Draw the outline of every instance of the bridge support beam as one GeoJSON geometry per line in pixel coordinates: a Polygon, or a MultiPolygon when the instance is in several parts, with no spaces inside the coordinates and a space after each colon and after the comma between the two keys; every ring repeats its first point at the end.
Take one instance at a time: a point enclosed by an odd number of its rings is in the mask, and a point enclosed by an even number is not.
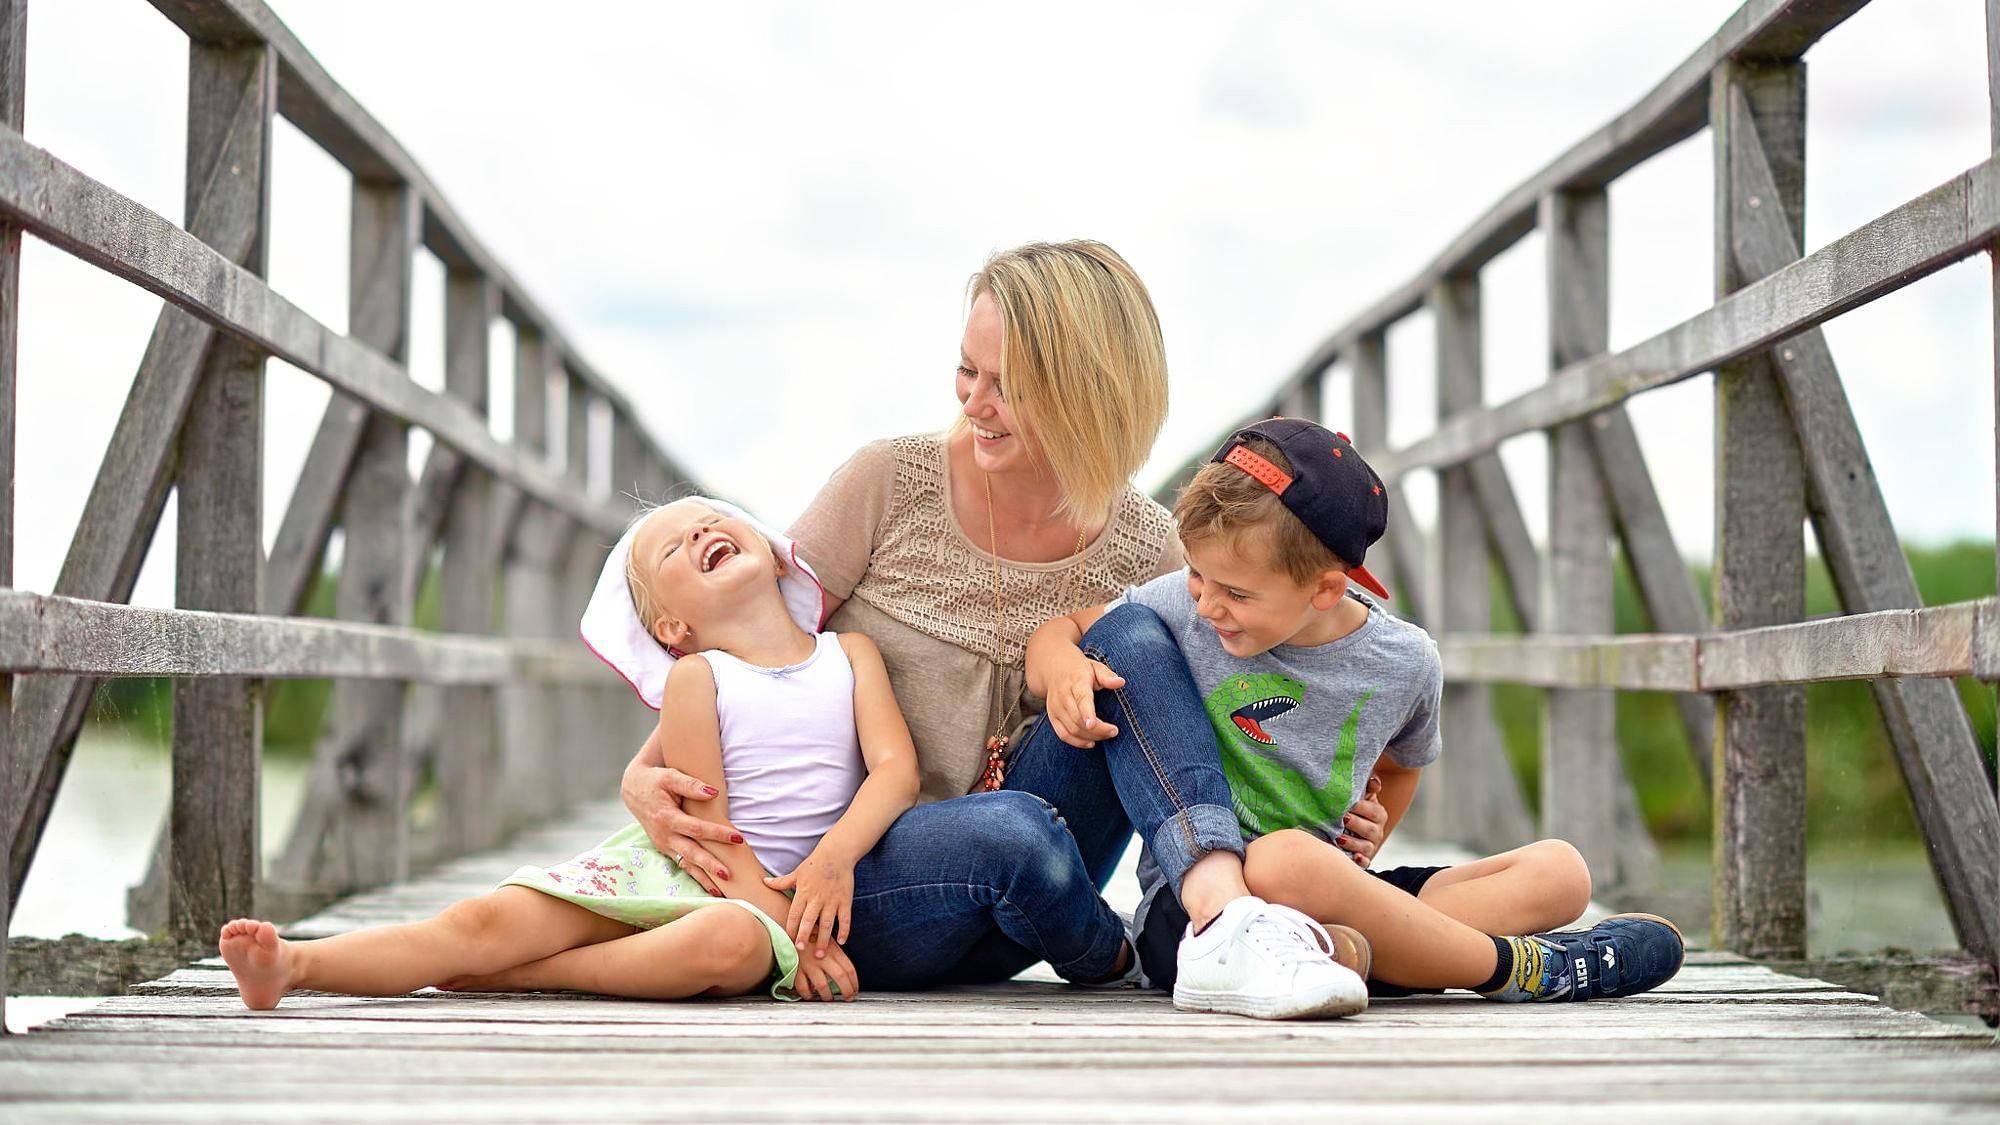
{"type": "MultiPolygon", "coordinates": [[[[0,219],[0,588],[11,587],[13,578],[16,368],[18,330],[20,227],[0,219]]],[[[18,132],[24,120],[26,0],[0,0],[0,123],[18,132]]],[[[10,812],[15,785],[12,719],[13,677],[0,674],[0,844],[12,841],[10,812]]],[[[10,863],[0,862],[0,1038],[6,1035],[5,1000],[7,992],[6,937],[9,926],[14,881],[10,863]]]]}
{"type": "MultiPolygon", "coordinates": [[[[1440,773],[1426,808],[1427,828],[1436,838],[1451,839],[1489,852],[1511,848],[1533,839],[1534,827],[1504,749],[1486,684],[1446,682],[1443,690],[1442,727],[1449,753],[1432,769],[1440,773]]],[[[1434,555],[1438,574],[1431,586],[1437,607],[1434,628],[1445,634],[1492,632],[1492,613],[1487,525],[1473,467],[1459,466],[1439,472],[1438,542],[1434,555]]],[[[1480,294],[1478,277],[1458,275],[1439,284],[1429,298],[1437,333],[1437,403],[1440,421],[1458,411],[1480,408],[1482,397],[1480,294]]]]}
{"type": "MultiPolygon", "coordinates": [[[[1714,944],[1754,957],[1802,957],[1806,950],[1804,687],[1793,685],[1721,693],[1714,766],[1714,944]]],[[[1803,618],[1805,483],[1796,431],[1772,360],[1761,354],[1716,369],[1716,626],[1723,631],[1794,622],[1803,618]]],[[[1715,250],[1717,294],[1722,297],[1757,279],[1740,271],[1731,248],[1739,225],[1754,221],[1756,210],[1778,207],[1791,216],[1794,233],[1803,229],[1805,74],[1803,63],[1757,64],[1729,61],[1714,71],[1710,117],[1715,153],[1715,250]],[[1740,98],[1748,107],[1776,186],[1769,197],[1747,190],[1731,105],[1740,98]]]]}

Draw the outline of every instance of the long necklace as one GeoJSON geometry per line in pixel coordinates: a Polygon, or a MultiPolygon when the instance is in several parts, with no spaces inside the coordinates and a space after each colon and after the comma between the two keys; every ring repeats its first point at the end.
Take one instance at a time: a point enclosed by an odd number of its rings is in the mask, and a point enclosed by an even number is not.
{"type": "MultiPolygon", "coordinates": [[[[1001,654],[1003,650],[1001,587],[1001,573],[990,477],[982,472],[989,528],[989,548],[992,560],[994,607],[994,658],[991,677],[991,692],[997,708],[1001,687],[1001,654]]],[[[985,745],[986,757],[979,784],[981,791],[997,791],[1005,783],[1005,753],[1011,741],[1006,733],[1018,707],[1020,695],[1017,691],[1006,707],[985,745]]],[[[1073,567],[1064,592],[1066,602],[1080,580],[1081,562],[1073,567]]],[[[1071,556],[1081,555],[1086,542],[1086,531],[1080,528],[1071,556]]]]}

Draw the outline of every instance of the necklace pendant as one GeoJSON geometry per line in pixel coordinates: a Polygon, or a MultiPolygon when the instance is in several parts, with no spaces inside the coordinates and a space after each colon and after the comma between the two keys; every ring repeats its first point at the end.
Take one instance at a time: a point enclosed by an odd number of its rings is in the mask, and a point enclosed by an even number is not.
{"type": "Polygon", "coordinates": [[[988,752],[980,780],[980,790],[988,792],[998,791],[1004,783],[1004,752],[1010,741],[1005,736],[995,735],[987,740],[986,747],[988,752]]]}

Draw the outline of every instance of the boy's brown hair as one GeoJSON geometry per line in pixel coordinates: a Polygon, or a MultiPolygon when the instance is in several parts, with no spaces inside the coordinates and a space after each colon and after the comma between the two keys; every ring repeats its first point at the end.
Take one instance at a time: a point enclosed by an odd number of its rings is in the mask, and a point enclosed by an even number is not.
{"type": "MultiPolygon", "coordinates": [[[[1218,461],[1205,464],[1179,494],[1173,511],[1183,543],[1198,543],[1226,539],[1234,540],[1238,551],[1246,551],[1245,536],[1259,531],[1268,549],[1268,565],[1282,570],[1302,586],[1330,569],[1345,573],[1349,567],[1309,530],[1272,489],[1236,466],[1218,461]]],[[[1293,465],[1275,443],[1250,434],[1241,443],[1283,472],[1292,473],[1293,465]]]]}

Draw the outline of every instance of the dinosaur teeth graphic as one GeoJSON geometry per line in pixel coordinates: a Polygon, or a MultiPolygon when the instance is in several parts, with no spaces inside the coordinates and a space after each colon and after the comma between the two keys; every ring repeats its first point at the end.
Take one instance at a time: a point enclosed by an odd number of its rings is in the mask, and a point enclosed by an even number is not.
{"type": "Polygon", "coordinates": [[[1239,708],[1230,714],[1233,724],[1247,736],[1263,745],[1276,746],[1276,740],[1262,728],[1261,723],[1294,709],[1298,705],[1295,700],[1281,695],[1259,700],[1239,708]]]}

